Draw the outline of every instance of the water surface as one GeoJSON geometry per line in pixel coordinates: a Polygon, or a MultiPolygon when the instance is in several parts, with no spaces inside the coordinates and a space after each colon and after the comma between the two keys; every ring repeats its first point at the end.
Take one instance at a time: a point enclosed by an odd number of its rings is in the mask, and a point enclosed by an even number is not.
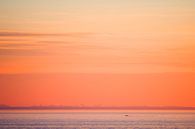
{"type": "Polygon", "coordinates": [[[195,129],[195,111],[171,111],[165,110],[167,111],[153,110],[16,110],[10,111],[6,110],[2,110],[0,113],[0,129],[16,129],[20,128],[25,129],[195,129]]]}

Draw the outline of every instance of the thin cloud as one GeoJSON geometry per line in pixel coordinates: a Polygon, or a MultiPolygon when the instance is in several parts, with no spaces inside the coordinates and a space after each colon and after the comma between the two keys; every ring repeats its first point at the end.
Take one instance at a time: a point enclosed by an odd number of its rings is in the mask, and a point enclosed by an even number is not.
{"type": "Polygon", "coordinates": [[[0,37],[11,37],[9,36],[16,37],[32,37],[36,36],[34,37],[47,36],[60,36],[65,37],[63,36],[73,37],[71,36],[75,37],[86,36],[93,34],[93,33],[82,32],[68,33],[35,33],[21,32],[0,32],[0,37]]]}
{"type": "Polygon", "coordinates": [[[29,41],[25,39],[13,39],[7,38],[9,39],[1,39],[0,37],[0,41],[4,42],[5,40],[5,42],[10,41],[8,42],[15,41],[29,41]]]}
{"type": "Polygon", "coordinates": [[[42,44],[38,44],[34,43],[33,44],[21,43],[7,43],[5,44],[0,44],[0,48],[3,47],[9,47],[7,48],[12,47],[27,47],[40,46],[44,46],[42,44]]]}
{"type": "Polygon", "coordinates": [[[1,49],[0,47],[0,56],[34,56],[47,55],[48,53],[44,51],[40,51],[39,49],[1,49]]]}

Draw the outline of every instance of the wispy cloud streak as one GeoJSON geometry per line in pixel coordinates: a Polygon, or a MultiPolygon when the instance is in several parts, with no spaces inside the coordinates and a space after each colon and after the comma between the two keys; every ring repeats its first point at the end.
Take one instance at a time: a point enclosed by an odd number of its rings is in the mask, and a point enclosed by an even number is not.
{"type": "Polygon", "coordinates": [[[45,55],[49,54],[48,53],[42,50],[41,52],[39,49],[1,49],[0,47],[0,56],[39,56],[44,54],[45,55]]]}
{"type": "Polygon", "coordinates": [[[36,36],[34,37],[41,36],[68,36],[73,37],[71,36],[75,37],[73,36],[77,37],[84,36],[92,35],[94,33],[82,32],[68,33],[35,33],[21,32],[0,32],[0,37],[7,37],[11,36],[16,37],[14,36],[19,37],[29,37],[36,36]]]}

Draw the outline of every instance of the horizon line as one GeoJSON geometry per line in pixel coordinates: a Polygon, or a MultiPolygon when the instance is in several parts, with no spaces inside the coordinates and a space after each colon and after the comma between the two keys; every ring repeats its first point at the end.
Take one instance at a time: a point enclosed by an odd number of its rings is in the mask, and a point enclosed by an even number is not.
{"type": "Polygon", "coordinates": [[[53,105],[45,106],[39,105],[41,106],[16,106],[4,105],[0,105],[0,110],[83,110],[81,109],[88,110],[195,110],[195,106],[57,106],[53,105]]]}

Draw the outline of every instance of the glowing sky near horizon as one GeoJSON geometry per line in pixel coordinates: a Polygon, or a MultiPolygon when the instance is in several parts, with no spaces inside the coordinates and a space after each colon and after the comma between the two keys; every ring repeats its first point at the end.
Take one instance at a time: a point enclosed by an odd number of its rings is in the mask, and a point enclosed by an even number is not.
{"type": "Polygon", "coordinates": [[[129,105],[166,105],[189,106],[195,106],[195,90],[194,85],[195,73],[195,2],[192,0],[140,0],[133,1],[129,0],[40,0],[0,0],[0,75],[0,103],[12,105],[31,105],[46,104],[77,105],[81,104],[88,105],[114,105],[118,106],[129,105]],[[111,89],[113,94],[108,95],[111,89]],[[39,98],[42,94],[45,98],[39,98]],[[105,75],[105,79],[101,77],[105,75]],[[10,77],[13,82],[10,82],[10,77]],[[29,96],[25,98],[22,96],[29,96]]]}

